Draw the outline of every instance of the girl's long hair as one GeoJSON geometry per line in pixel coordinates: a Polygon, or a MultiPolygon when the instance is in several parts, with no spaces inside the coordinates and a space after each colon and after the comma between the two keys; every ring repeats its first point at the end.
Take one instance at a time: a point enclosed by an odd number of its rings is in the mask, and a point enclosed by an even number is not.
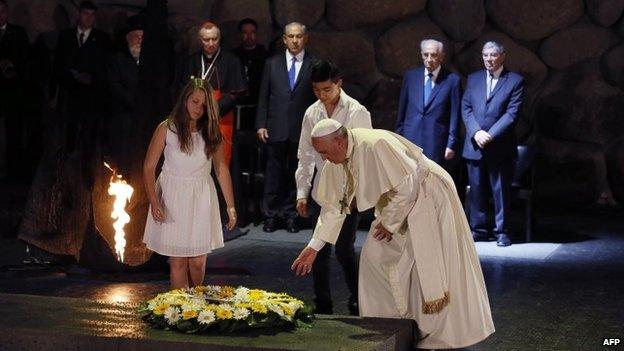
{"type": "Polygon", "coordinates": [[[193,149],[192,134],[190,130],[190,115],[187,109],[187,101],[190,95],[199,90],[205,94],[206,107],[203,114],[197,121],[197,129],[200,133],[205,143],[205,153],[208,158],[216,151],[223,138],[219,126],[219,114],[217,101],[212,97],[212,88],[208,82],[200,78],[192,77],[185,87],[179,97],[167,120],[169,128],[177,134],[180,144],[181,150],[189,155],[193,149]]]}

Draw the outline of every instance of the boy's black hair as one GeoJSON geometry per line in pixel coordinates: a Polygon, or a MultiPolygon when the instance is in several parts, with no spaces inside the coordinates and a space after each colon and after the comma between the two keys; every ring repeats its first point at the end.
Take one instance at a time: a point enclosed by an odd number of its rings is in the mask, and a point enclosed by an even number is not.
{"type": "Polygon", "coordinates": [[[338,67],[330,61],[328,60],[319,59],[312,64],[311,81],[316,83],[331,80],[332,82],[336,82],[343,78],[338,67]]]}

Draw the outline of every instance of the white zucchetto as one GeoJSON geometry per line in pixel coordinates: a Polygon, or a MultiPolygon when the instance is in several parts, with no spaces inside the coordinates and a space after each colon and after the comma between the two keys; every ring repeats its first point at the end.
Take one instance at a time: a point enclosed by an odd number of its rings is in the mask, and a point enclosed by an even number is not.
{"type": "Polygon", "coordinates": [[[311,137],[314,138],[323,137],[335,132],[342,126],[339,122],[334,119],[327,118],[318,122],[314,127],[311,132],[311,137]]]}

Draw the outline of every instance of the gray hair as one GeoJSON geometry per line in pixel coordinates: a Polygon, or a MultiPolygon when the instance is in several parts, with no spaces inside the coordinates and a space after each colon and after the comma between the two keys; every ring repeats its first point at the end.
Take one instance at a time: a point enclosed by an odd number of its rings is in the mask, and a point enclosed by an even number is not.
{"type": "Polygon", "coordinates": [[[288,28],[295,26],[299,26],[302,30],[305,35],[307,31],[307,30],[306,26],[303,24],[299,22],[290,22],[284,26],[284,34],[287,32],[288,28]]]}
{"type": "Polygon", "coordinates": [[[421,51],[425,50],[424,49],[424,46],[429,43],[433,43],[437,45],[438,47],[438,52],[444,53],[444,44],[440,41],[433,39],[428,38],[421,41],[420,44],[421,51]]]}
{"type": "Polygon", "coordinates": [[[505,49],[503,45],[495,41],[489,41],[485,43],[482,50],[493,48],[494,49],[501,55],[505,53],[505,49]]]}

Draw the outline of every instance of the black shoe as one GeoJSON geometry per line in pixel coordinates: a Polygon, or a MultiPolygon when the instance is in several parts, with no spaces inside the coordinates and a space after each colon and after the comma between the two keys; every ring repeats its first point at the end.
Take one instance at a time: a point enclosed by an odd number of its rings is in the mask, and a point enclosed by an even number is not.
{"type": "Polygon", "coordinates": [[[502,247],[506,247],[511,245],[512,243],[508,235],[504,233],[501,233],[497,235],[497,239],[496,242],[497,246],[502,247]]]}
{"type": "Polygon", "coordinates": [[[294,219],[288,219],[286,223],[286,230],[291,233],[298,233],[299,231],[299,229],[296,223],[296,220],[294,219]]]}
{"type": "Polygon", "coordinates": [[[276,231],[276,224],[275,219],[271,218],[267,218],[264,222],[263,231],[269,233],[276,231]]]}
{"type": "Polygon", "coordinates": [[[479,232],[473,231],[472,230],[472,235],[474,242],[481,241],[487,241],[488,239],[487,234],[479,232]]]}
{"type": "Polygon", "coordinates": [[[329,315],[333,314],[333,308],[331,305],[323,304],[316,304],[314,310],[314,314],[324,314],[329,315]]]}
{"type": "Polygon", "coordinates": [[[359,307],[357,302],[352,302],[350,301],[347,306],[349,311],[349,314],[352,316],[359,316],[359,307]]]}

